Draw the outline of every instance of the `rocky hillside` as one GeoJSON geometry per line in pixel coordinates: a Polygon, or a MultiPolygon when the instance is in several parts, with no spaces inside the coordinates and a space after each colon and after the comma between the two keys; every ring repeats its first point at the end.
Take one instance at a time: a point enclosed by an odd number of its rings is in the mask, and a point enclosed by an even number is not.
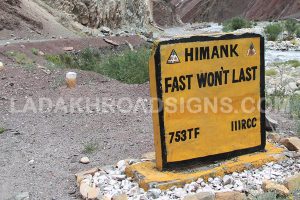
{"type": "Polygon", "coordinates": [[[296,0],[284,0],[286,1],[278,0],[263,1],[261,0],[228,0],[224,1],[220,0],[153,0],[154,4],[153,15],[155,20],[158,24],[162,26],[166,26],[171,25],[179,21],[173,19],[179,19],[186,23],[197,22],[210,21],[221,22],[229,18],[236,16],[242,16],[254,20],[260,20],[279,19],[291,16],[292,17],[300,17],[300,1],[296,0]],[[164,16],[167,15],[168,17],[164,16]]]}
{"type": "Polygon", "coordinates": [[[33,28],[42,29],[43,28],[43,24],[38,21],[31,18],[27,15],[22,12],[20,8],[21,6],[21,1],[19,0],[4,0],[0,1],[0,31],[4,29],[10,30],[14,30],[17,28],[23,27],[25,23],[29,27],[33,28]]]}
{"type": "Polygon", "coordinates": [[[64,11],[70,14],[73,14],[75,19],[82,24],[86,26],[94,28],[98,28],[102,26],[106,26],[110,28],[119,28],[124,25],[133,26],[133,25],[137,27],[143,26],[147,23],[149,23],[150,15],[150,5],[148,0],[44,0],[47,4],[53,7],[64,11]]]}

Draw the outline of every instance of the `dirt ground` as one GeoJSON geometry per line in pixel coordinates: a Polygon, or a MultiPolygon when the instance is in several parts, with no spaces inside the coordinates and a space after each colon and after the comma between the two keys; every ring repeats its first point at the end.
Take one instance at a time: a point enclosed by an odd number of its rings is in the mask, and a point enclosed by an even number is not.
{"type": "MultiPolygon", "coordinates": [[[[113,164],[122,159],[129,158],[138,158],[142,154],[153,150],[152,127],[151,115],[140,108],[137,112],[132,112],[125,114],[117,111],[113,113],[98,112],[94,110],[90,112],[86,111],[81,112],[77,110],[73,112],[55,111],[56,106],[51,107],[52,111],[38,112],[31,111],[15,113],[11,111],[12,106],[20,111],[25,105],[28,98],[32,98],[35,105],[38,106],[38,98],[42,97],[51,99],[55,104],[59,98],[64,99],[66,106],[72,98],[77,99],[81,97],[89,98],[93,101],[107,97],[117,101],[123,97],[131,98],[135,102],[138,98],[149,99],[149,85],[126,85],[94,73],[75,70],[79,76],[78,88],[74,89],[67,89],[64,83],[65,70],[55,70],[49,76],[39,69],[29,70],[19,67],[7,66],[5,70],[0,72],[0,126],[9,130],[0,135],[0,199],[8,199],[21,192],[29,192],[31,199],[77,199],[76,189],[74,174],[81,170],[104,165],[113,164]],[[88,165],[80,164],[79,159],[84,156],[88,156],[92,162],[88,165]],[[91,145],[97,149],[91,154],[83,153],[87,145],[91,145]],[[17,100],[11,102],[12,98],[17,100]]],[[[126,102],[120,107],[126,109],[126,102]]],[[[150,109],[149,101],[145,105],[150,109]]],[[[85,109],[84,103],[80,106],[85,109]]]]}

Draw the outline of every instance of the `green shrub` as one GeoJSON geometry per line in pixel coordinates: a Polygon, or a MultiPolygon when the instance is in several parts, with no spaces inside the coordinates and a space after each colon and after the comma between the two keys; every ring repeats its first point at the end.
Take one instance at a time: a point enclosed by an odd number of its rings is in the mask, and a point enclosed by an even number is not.
{"type": "Polygon", "coordinates": [[[290,111],[291,115],[297,119],[300,119],[300,95],[296,94],[295,94],[291,96],[290,99],[289,103],[290,105],[290,111]]]}
{"type": "Polygon", "coordinates": [[[4,133],[6,130],[5,128],[0,127],[0,134],[4,133]]]}
{"type": "Polygon", "coordinates": [[[283,30],[282,26],[278,23],[273,23],[275,24],[271,24],[267,25],[264,29],[264,32],[267,37],[267,39],[271,41],[275,41],[277,40],[279,35],[281,34],[283,30]]]}
{"type": "Polygon", "coordinates": [[[39,51],[38,49],[34,48],[31,49],[32,53],[32,54],[37,55],[38,55],[39,51]]]}
{"type": "Polygon", "coordinates": [[[296,32],[296,37],[299,38],[300,38],[300,26],[298,26],[296,32]]]}
{"type": "Polygon", "coordinates": [[[290,61],[286,61],[285,64],[289,65],[295,68],[299,67],[300,65],[300,61],[298,60],[288,60],[290,61]]]}
{"type": "Polygon", "coordinates": [[[24,53],[17,51],[8,51],[4,53],[6,54],[6,55],[11,58],[15,60],[16,63],[24,67],[27,67],[29,69],[34,67],[35,61],[34,61],[31,59],[24,53]]]}
{"type": "Polygon", "coordinates": [[[277,197],[276,193],[264,193],[260,195],[255,197],[255,200],[276,200],[277,198],[277,197]]]}
{"type": "Polygon", "coordinates": [[[297,133],[299,137],[300,135],[300,120],[297,120],[296,123],[297,129],[297,133]]]}
{"type": "Polygon", "coordinates": [[[239,17],[236,17],[225,21],[223,24],[223,31],[228,32],[228,31],[232,31],[244,28],[250,28],[252,27],[252,23],[249,21],[243,18],[239,17]]]}
{"type": "Polygon", "coordinates": [[[277,71],[273,69],[268,69],[270,70],[266,70],[265,73],[266,76],[273,76],[277,75],[277,71]]]}
{"type": "Polygon", "coordinates": [[[285,21],[284,24],[285,28],[288,33],[289,40],[290,39],[292,39],[298,28],[298,24],[297,20],[293,19],[289,19],[285,21]]]}
{"type": "Polygon", "coordinates": [[[277,62],[273,63],[273,66],[286,65],[290,65],[290,66],[295,68],[300,67],[300,61],[298,60],[287,60],[289,61],[281,62],[277,62]]]}
{"type": "Polygon", "coordinates": [[[282,197],[277,194],[274,192],[266,192],[268,193],[264,193],[259,195],[254,198],[254,200],[288,200],[291,198],[289,197],[282,197]]]}
{"type": "Polygon", "coordinates": [[[98,150],[99,146],[98,148],[98,144],[94,143],[89,143],[84,145],[83,153],[86,154],[91,154],[98,150]]]}
{"type": "Polygon", "coordinates": [[[46,56],[47,60],[55,64],[58,66],[70,68],[76,68],[84,70],[93,71],[107,76],[128,84],[139,84],[147,82],[149,80],[148,73],[148,63],[150,52],[148,49],[140,49],[136,51],[126,50],[122,52],[116,52],[112,54],[105,55],[97,50],[91,49],[86,49],[81,52],[76,54],[72,53],[67,53],[60,55],[50,55],[46,56]]]}

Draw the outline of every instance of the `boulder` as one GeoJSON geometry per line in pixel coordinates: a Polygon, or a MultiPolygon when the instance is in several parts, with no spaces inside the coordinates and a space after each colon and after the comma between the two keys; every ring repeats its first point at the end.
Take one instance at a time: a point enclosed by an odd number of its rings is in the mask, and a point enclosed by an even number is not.
{"type": "Polygon", "coordinates": [[[296,84],[298,88],[299,86],[300,88],[300,80],[297,80],[296,84]]]}
{"type": "Polygon", "coordinates": [[[90,200],[98,198],[100,194],[100,188],[97,188],[93,186],[90,186],[90,184],[86,182],[83,182],[80,186],[80,193],[84,199],[89,199],[87,200],[92,199],[90,200]]]}
{"type": "Polygon", "coordinates": [[[103,25],[100,29],[101,32],[107,34],[111,33],[111,29],[107,27],[104,26],[103,25]]]}
{"type": "Polygon", "coordinates": [[[278,126],[278,122],[275,120],[271,118],[269,117],[271,116],[266,115],[265,121],[266,125],[266,130],[269,131],[274,131],[276,130],[278,126]]]}
{"type": "Polygon", "coordinates": [[[199,193],[185,196],[183,199],[184,200],[214,200],[215,198],[215,194],[212,192],[201,192],[199,193]]]}
{"type": "Polygon", "coordinates": [[[114,195],[112,198],[112,200],[127,200],[128,198],[126,194],[120,194],[118,195],[114,195]]]}
{"type": "Polygon", "coordinates": [[[274,192],[282,196],[287,196],[289,195],[289,191],[284,185],[278,184],[272,181],[266,180],[264,182],[263,180],[262,188],[264,192],[274,192]]]}
{"type": "Polygon", "coordinates": [[[288,190],[289,189],[291,191],[293,191],[299,189],[300,189],[300,173],[299,173],[295,175],[286,179],[284,184],[288,190]]]}
{"type": "Polygon", "coordinates": [[[78,172],[76,175],[75,173],[75,176],[77,180],[77,184],[79,185],[82,180],[83,180],[86,175],[90,175],[94,176],[95,173],[99,171],[99,169],[97,168],[93,168],[85,171],[78,172]]]}
{"type": "Polygon", "coordinates": [[[268,133],[267,136],[267,138],[271,140],[272,142],[279,143],[280,142],[282,138],[281,137],[278,133],[268,133]]]}
{"type": "Polygon", "coordinates": [[[300,151],[300,139],[297,137],[290,137],[292,138],[288,138],[281,140],[281,144],[285,146],[288,150],[293,151],[300,151]]]}
{"type": "Polygon", "coordinates": [[[246,200],[246,195],[244,193],[236,192],[218,192],[220,193],[216,193],[216,197],[215,200],[246,200]]]}

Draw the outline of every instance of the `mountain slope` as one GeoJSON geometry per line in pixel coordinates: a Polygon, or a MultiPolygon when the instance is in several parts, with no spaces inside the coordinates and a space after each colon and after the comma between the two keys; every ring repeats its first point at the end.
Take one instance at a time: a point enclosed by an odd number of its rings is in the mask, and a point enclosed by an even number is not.
{"type": "Polygon", "coordinates": [[[280,19],[288,17],[300,18],[300,0],[271,0],[267,1],[259,0],[189,0],[153,0],[154,4],[153,13],[154,19],[159,25],[164,26],[171,26],[179,20],[169,20],[172,19],[177,19],[181,20],[186,23],[200,22],[211,21],[217,22],[221,22],[227,19],[237,16],[242,16],[249,19],[254,20],[261,20],[280,19]],[[160,13],[167,13],[164,15],[160,13]],[[168,17],[164,16],[168,14],[168,17]]]}

